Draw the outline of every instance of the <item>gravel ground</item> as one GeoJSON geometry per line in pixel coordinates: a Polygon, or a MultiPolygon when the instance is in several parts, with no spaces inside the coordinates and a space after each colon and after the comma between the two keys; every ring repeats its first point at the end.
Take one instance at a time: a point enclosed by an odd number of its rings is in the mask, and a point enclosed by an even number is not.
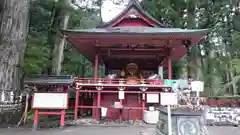
{"type": "Polygon", "coordinates": [[[208,132],[209,130],[210,135],[240,135],[240,127],[226,126],[217,126],[213,127],[208,127],[208,132]]]}
{"type": "MultiPolygon", "coordinates": [[[[81,126],[71,127],[67,127],[63,130],[57,129],[41,129],[37,131],[31,131],[31,129],[0,129],[0,135],[75,135],[73,134],[82,135],[105,135],[109,134],[114,135],[151,135],[154,131],[155,126],[147,126],[139,127],[134,126],[124,127],[111,127],[103,126],[105,127],[96,126],[92,126],[88,125],[90,126],[81,126]]],[[[210,135],[240,135],[240,127],[220,126],[216,127],[208,127],[210,135]]]]}

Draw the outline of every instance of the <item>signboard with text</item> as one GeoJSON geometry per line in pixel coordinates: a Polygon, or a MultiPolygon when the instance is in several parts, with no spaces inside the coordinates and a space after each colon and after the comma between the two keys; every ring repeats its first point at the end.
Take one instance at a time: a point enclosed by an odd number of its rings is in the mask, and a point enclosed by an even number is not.
{"type": "Polygon", "coordinates": [[[161,93],[160,102],[161,100],[161,105],[177,105],[178,103],[178,98],[176,93],[161,93]]]}
{"type": "Polygon", "coordinates": [[[201,92],[204,90],[204,82],[200,81],[192,81],[191,84],[191,89],[192,91],[201,92]]]}
{"type": "Polygon", "coordinates": [[[68,93],[34,93],[33,97],[32,108],[41,109],[67,109],[68,107],[68,93]]]}

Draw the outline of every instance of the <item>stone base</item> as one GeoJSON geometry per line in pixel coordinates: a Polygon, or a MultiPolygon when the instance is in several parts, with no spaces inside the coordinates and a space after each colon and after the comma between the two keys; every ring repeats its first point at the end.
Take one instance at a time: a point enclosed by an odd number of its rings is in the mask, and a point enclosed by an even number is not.
{"type": "Polygon", "coordinates": [[[22,114],[20,110],[13,109],[5,110],[1,110],[0,108],[0,127],[10,127],[14,126],[18,123],[22,116],[22,114]]]}
{"type": "Polygon", "coordinates": [[[64,125],[60,125],[59,129],[60,127],[60,129],[64,129],[65,126],[64,125]]]}
{"type": "Polygon", "coordinates": [[[32,129],[32,131],[36,131],[38,127],[37,125],[33,124],[32,129]]]}
{"type": "MultiPolygon", "coordinates": [[[[206,127],[205,126],[204,121],[202,116],[203,112],[202,111],[198,111],[196,112],[187,108],[185,109],[181,108],[179,109],[175,109],[171,111],[172,125],[172,134],[175,135],[208,135],[208,132],[206,127]]],[[[156,128],[156,135],[168,135],[168,125],[167,108],[161,108],[160,111],[159,115],[159,119],[156,128]]]]}

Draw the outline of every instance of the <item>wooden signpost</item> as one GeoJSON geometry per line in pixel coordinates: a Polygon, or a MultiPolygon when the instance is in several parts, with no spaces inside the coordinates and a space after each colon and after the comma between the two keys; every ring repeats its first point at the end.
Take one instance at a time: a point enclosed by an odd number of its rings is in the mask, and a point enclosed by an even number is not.
{"type": "Polygon", "coordinates": [[[177,95],[176,93],[161,93],[161,100],[160,98],[161,102],[161,105],[166,106],[167,106],[168,114],[168,135],[172,135],[172,123],[171,114],[171,110],[170,106],[172,105],[176,105],[178,104],[178,100],[177,95]]]}
{"type": "Polygon", "coordinates": [[[200,105],[200,92],[203,92],[204,88],[204,82],[200,81],[192,81],[191,84],[191,90],[195,92],[196,92],[197,104],[197,106],[200,105]]]}
{"type": "Polygon", "coordinates": [[[60,128],[63,128],[64,126],[66,109],[68,108],[68,93],[34,93],[32,101],[32,107],[34,110],[34,119],[33,130],[36,130],[38,125],[39,114],[40,115],[61,115],[60,124],[60,128]],[[55,110],[53,111],[39,111],[42,110],[47,110],[45,109],[50,110],[55,110]],[[56,111],[59,110],[61,111],[56,111]]]}

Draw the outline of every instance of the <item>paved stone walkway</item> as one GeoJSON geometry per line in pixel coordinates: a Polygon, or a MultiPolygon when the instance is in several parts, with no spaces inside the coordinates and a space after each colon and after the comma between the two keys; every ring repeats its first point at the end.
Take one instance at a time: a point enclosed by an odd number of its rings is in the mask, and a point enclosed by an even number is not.
{"type": "MultiPolygon", "coordinates": [[[[88,126],[80,126],[76,127],[68,127],[63,130],[57,129],[43,129],[33,132],[35,131],[31,131],[31,129],[0,129],[0,135],[152,135],[152,134],[154,131],[155,126],[139,127],[134,126],[128,127],[102,127],[96,126],[92,127],[88,126]]],[[[218,126],[220,127],[208,127],[210,135],[240,135],[240,127],[224,127],[218,126]]]]}

